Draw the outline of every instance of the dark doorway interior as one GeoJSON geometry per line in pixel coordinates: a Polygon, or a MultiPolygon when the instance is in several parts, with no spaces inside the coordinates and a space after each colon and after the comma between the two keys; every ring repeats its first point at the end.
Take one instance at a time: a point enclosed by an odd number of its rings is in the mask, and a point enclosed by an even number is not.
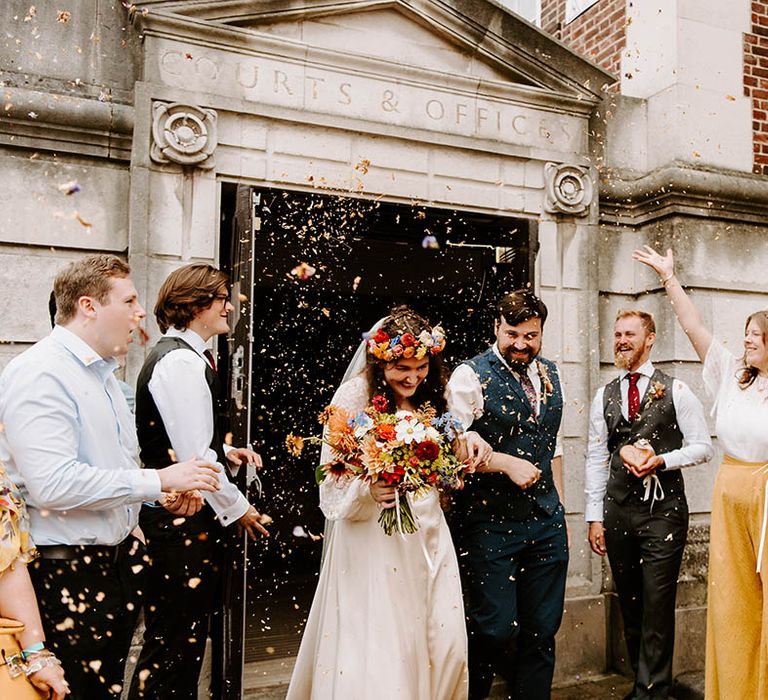
{"type": "MultiPolygon", "coordinates": [[[[322,546],[323,518],[318,506],[314,472],[320,449],[308,449],[299,460],[289,456],[284,446],[286,434],[318,435],[317,415],[330,400],[363,334],[395,304],[407,303],[445,329],[448,339],[446,355],[450,367],[488,346],[492,330],[492,305],[501,294],[529,283],[537,245],[536,222],[521,218],[485,215],[331,194],[321,190],[307,192],[261,189],[260,194],[260,227],[253,252],[255,269],[252,392],[253,401],[252,440],[264,457],[262,509],[274,517],[270,541],[250,548],[246,662],[295,654],[314,590],[322,546]],[[317,270],[305,279],[291,272],[303,262],[317,270]]],[[[222,185],[222,252],[230,249],[236,185],[222,185]]]]}

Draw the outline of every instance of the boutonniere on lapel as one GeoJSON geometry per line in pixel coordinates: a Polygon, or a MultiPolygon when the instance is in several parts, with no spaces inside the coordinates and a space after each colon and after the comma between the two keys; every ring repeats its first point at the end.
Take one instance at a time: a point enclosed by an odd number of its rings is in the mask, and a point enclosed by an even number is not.
{"type": "Polygon", "coordinates": [[[541,400],[543,403],[547,403],[547,398],[553,394],[553,385],[550,378],[548,369],[546,365],[538,360],[536,360],[538,373],[541,381],[541,387],[542,393],[541,400]]]}
{"type": "Polygon", "coordinates": [[[648,409],[653,401],[658,400],[664,397],[666,390],[666,386],[662,383],[657,381],[652,383],[648,390],[645,405],[645,409],[648,409]]]}

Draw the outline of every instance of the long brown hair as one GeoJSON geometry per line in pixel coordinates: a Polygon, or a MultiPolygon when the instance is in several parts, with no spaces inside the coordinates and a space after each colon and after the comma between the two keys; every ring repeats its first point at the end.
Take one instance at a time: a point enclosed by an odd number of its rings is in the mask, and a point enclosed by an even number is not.
{"type": "MultiPolygon", "coordinates": [[[[742,358],[743,367],[738,372],[737,377],[740,388],[745,389],[751,385],[759,374],[759,370],[755,367],[748,365],[746,359],[746,351],[742,358]]],[[[745,336],[750,323],[754,320],[762,332],[762,336],[764,345],[768,336],[768,311],[762,310],[753,313],[747,317],[745,324],[745,336]]]]}
{"type": "MultiPolygon", "coordinates": [[[[429,362],[429,372],[414,394],[413,403],[418,407],[428,402],[440,413],[447,411],[446,389],[448,374],[441,352],[434,355],[428,354],[429,362]]],[[[381,327],[390,337],[410,332],[417,337],[425,330],[431,333],[432,325],[414,310],[406,305],[401,305],[392,309],[381,327]]],[[[394,410],[396,399],[394,392],[385,380],[384,370],[388,363],[367,353],[366,375],[368,382],[370,395],[382,394],[389,400],[390,410],[394,410]]]]}

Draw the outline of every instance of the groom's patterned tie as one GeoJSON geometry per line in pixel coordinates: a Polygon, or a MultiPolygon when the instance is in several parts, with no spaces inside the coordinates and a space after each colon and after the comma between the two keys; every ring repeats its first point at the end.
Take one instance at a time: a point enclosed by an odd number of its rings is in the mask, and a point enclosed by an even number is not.
{"type": "Polygon", "coordinates": [[[641,375],[638,373],[632,373],[628,375],[629,382],[628,399],[628,412],[629,422],[634,421],[638,413],[640,405],[640,398],[638,386],[638,382],[641,375]]]}
{"type": "Polygon", "coordinates": [[[520,373],[520,383],[531,406],[533,412],[536,417],[538,417],[538,400],[537,393],[529,376],[526,370],[520,373]]]}
{"type": "Polygon", "coordinates": [[[216,365],[215,360],[211,351],[207,349],[206,349],[203,354],[211,367],[214,371],[215,373],[216,369],[216,365]]]}

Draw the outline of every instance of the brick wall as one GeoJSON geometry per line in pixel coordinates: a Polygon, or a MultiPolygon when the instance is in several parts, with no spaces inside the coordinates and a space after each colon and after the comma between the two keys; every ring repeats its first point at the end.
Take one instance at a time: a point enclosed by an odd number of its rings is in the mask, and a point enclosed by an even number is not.
{"type": "Polygon", "coordinates": [[[753,172],[760,174],[768,174],[768,0],[752,0],[751,33],[744,33],[744,95],[752,98],[753,120],[752,124],[753,138],[753,172]]]}
{"type": "Polygon", "coordinates": [[[620,72],[622,52],[626,44],[626,37],[625,33],[627,0],[600,0],[568,24],[565,23],[565,0],[541,0],[541,27],[567,45],[618,77],[620,72]]]}

